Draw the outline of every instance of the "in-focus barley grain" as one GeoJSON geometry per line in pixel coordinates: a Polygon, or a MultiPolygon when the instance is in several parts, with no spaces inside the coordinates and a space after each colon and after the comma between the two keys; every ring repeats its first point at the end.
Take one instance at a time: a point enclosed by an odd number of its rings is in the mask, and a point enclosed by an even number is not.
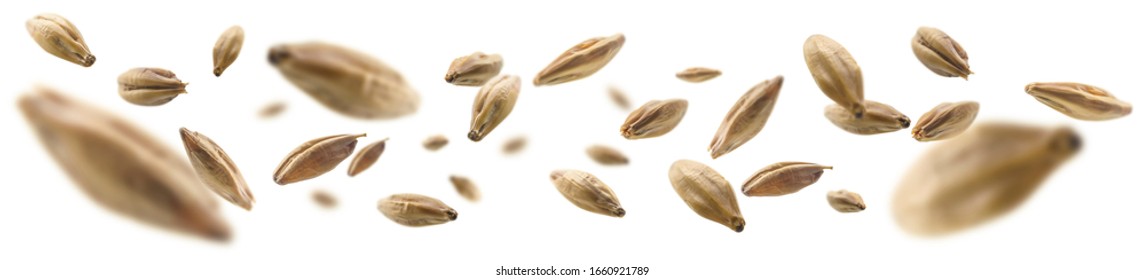
{"type": "Polygon", "coordinates": [[[239,206],[249,211],[252,207],[255,200],[246,182],[237,166],[220,146],[207,136],[185,128],[180,128],[180,134],[185,150],[200,181],[217,194],[232,204],[239,206]]]}
{"type": "Polygon", "coordinates": [[[438,199],[422,195],[408,194],[396,194],[379,200],[377,204],[377,209],[387,218],[399,224],[411,227],[418,227],[442,224],[448,222],[456,220],[459,213],[438,199]]]}
{"type": "Polygon", "coordinates": [[[954,103],[942,103],[926,113],[919,118],[918,122],[912,130],[912,137],[920,142],[932,141],[948,139],[952,138],[960,134],[968,128],[976,118],[979,108],[979,103],[972,101],[963,101],[954,103]]]}
{"type": "Polygon", "coordinates": [[[332,170],[352,154],[357,143],[357,138],[363,137],[367,134],[343,134],[323,137],[308,141],[297,147],[288,154],[277,167],[274,173],[274,181],[280,185],[284,185],[315,178],[332,170]]]}
{"type": "Polygon", "coordinates": [[[620,128],[621,135],[625,138],[630,140],[659,137],[666,134],[675,128],[683,118],[687,110],[688,104],[687,100],[679,99],[670,99],[668,100],[652,100],[646,103],[632,112],[630,114],[620,128]]]}
{"type": "Polygon", "coordinates": [[[498,75],[503,67],[503,60],[501,56],[497,54],[487,54],[480,52],[476,52],[466,56],[456,58],[451,64],[444,79],[448,83],[460,86],[482,86],[490,79],[498,75]]]}
{"type": "Polygon", "coordinates": [[[560,55],[545,68],[537,74],[533,82],[534,86],[556,85],[585,78],[597,72],[610,62],[620,50],[625,42],[625,36],[619,33],[611,36],[591,38],[580,43],[567,50],[560,55]]]}
{"type": "Polygon", "coordinates": [[[144,106],[157,106],[166,104],[182,94],[188,93],[185,88],[189,84],[183,82],[172,72],[166,69],[154,68],[141,68],[132,68],[118,76],[119,94],[125,100],[133,104],[144,106]]]}
{"type": "Polygon", "coordinates": [[[743,232],[746,223],[740,211],[734,191],[728,181],[713,169],[701,163],[690,160],[678,160],[671,165],[669,172],[669,178],[676,192],[691,209],[700,216],[725,226],[737,232],[743,232]]]}
{"type": "Polygon", "coordinates": [[[213,72],[216,77],[220,76],[237,58],[242,48],[245,36],[244,30],[240,26],[236,25],[227,29],[218,39],[213,49],[213,57],[214,67],[213,72]]]}
{"type": "Polygon", "coordinates": [[[565,198],[576,206],[590,212],[613,217],[621,217],[625,216],[626,212],[622,207],[616,195],[609,186],[605,184],[593,175],[586,172],[575,170],[557,170],[550,173],[550,179],[557,189],[565,198]]]}
{"type": "Polygon", "coordinates": [[[36,16],[26,22],[26,29],[37,44],[44,50],[57,57],[84,67],[89,67],[93,65],[96,59],[89,49],[82,35],[79,31],[71,22],[59,15],[48,13],[44,13],[36,16]]]}
{"type": "Polygon", "coordinates": [[[1130,103],[1118,99],[1104,89],[1089,85],[1069,82],[1054,82],[1052,83],[1030,83],[1025,88],[1026,92],[1042,103],[1070,117],[1081,120],[1098,121],[1115,119],[1129,115],[1133,111],[1130,103]]]}
{"type": "Polygon", "coordinates": [[[826,166],[812,163],[800,162],[779,162],[767,166],[755,172],[743,185],[742,190],[745,195],[750,196],[780,196],[794,193],[799,191],[808,186],[817,182],[825,170],[833,169],[833,166],[826,166]]]}

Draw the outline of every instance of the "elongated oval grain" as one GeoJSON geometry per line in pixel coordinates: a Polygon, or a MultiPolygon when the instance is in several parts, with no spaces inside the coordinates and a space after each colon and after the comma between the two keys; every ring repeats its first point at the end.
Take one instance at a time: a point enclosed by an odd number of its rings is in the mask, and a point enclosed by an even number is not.
{"type": "Polygon", "coordinates": [[[370,167],[375,163],[385,150],[386,142],[390,138],[386,138],[370,144],[362,148],[351,161],[348,171],[348,175],[352,177],[356,176],[370,167]]]}
{"type": "Polygon", "coordinates": [[[940,104],[920,117],[917,124],[912,130],[912,137],[920,142],[943,140],[952,138],[960,134],[968,128],[976,118],[979,108],[979,103],[972,101],[964,101],[953,103],[946,102],[940,104]]]}
{"type": "Polygon", "coordinates": [[[679,99],[670,99],[668,100],[652,100],[646,103],[632,112],[630,114],[620,128],[621,135],[625,138],[631,140],[660,137],[673,130],[680,122],[686,113],[688,105],[687,100],[679,99]]]}
{"type": "Polygon", "coordinates": [[[586,172],[575,170],[556,170],[550,173],[550,179],[557,189],[565,198],[576,206],[590,212],[619,218],[624,216],[626,212],[622,207],[616,195],[609,186],[605,184],[592,174],[586,172]]]}
{"type": "Polygon", "coordinates": [[[506,155],[511,155],[519,153],[524,149],[527,143],[527,139],[524,135],[520,135],[509,139],[505,141],[502,147],[502,153],[506,155]]]}
{"type": "Polygon", "coordinates": [[[280,185],[285,185],[317,177],[332,170],[352,154],[359,139],[367,134],[342,134],[323,137],[308,141],[297,147],[288,154],[277,167],[274,173],[274,182],[280,185]]]}
{"type": "Polygon", "coordinates": [[[401,225],[412,227],[418,227],[442,224],[448,222],[456,220],[459,213],[438,199],[422,195],[405,193],[407,194],[396,194],[382,199],[378,201],[377,206],[378,210],[387,218],[401,225]]]}
{"type": "Polygon", "coordinates": [[[333,208],[337,206],[337,199],[334,195],[327,191],[321,189],[317,189],[312,192],[311,197],[314,202],[323,208],[329,209],[333,208]]]}
{"type": "Polygon", "coordinates": [[[213,72],[216,77],[220,76],[237,58],[242,48],[245,37],[245,32],[240,26],[236,25],[229,28],[222,33],[218,39],[213,49],[213,59],[214,67],[213,72]]]}
{"type": "Polygon", "coordinates": [[[471,141],[478,142],[488,135],[502,122],[503,122],[512,111],[516,103],[520,91],[521,81],[519,77],[514,75],[503,75],[490,81],[480,89],[474,101],[473,106],[470,130],[467,136],[471,141]]]}
{"type": "Polygon", "coordinates": [[[276,45],[269,50],[268,61],[290,82],[327,108],[348,117],[360,119],[392,119],[415,113],[420,105],[420,96],[395,69],[369,55],[337,45],[320,42],[301,43],[276,45]]]}
{"type": "Polygon", "coordinates": [[[743,232],[746,223],[740,211],[735,193],[730,184],[724,177],[708,166],[692,160],[678,160],[672,164],[669,170],[669,178],[676,192],[691,209],[700,216],[725,226],[737,232],[743,232]]]}
{"type": "Polygon", "coordinates": [[[501,56],[497,54],[487,54],[480,52],[476,52],[466,56],[456,58],[451,64],[445,76],[445,81],[451,84],[462,86],[482,86],[489,80],[499,74],[503,66],[503,60],[501,56]]]}
{"type": "Polygon", "coordinates": [[[472,202],[476,202],[480,200],[480,192],[476,185],[467,177],[462,176],[458,175],[451,175],[449,179],[451,183],[454,187],[457,192],[464,198],[472,202]]]}
{"type": "Polygon", "coordinates": [[[168,103],[180,95],[187,93],[185,89],[188,83],[183,82],[172,72],[166,69],[141,67],[131,69],[118,76],[119,94],[125,100],[133,104],[144,106],[158,106],[168,103]]]}
{"type": "Polygon", "coordinates": [[[266,104],[263,108],[259,110],[259,116],[264,119],[270,119],[282,114],[286,109],[287,104],[283,101],[273,101],[266,104]]]}
{"type": "Polygon", "coordinates": [[[48,13],[44,13],[36,16],[26,21],[26,28],[30,35],[41,48],[50,54],[62,59],[84,67],[89,67],[93,65],[96,59],[89,49],[82,35],[79,31],[71,22],[59,15],[48,13]]]}
{"type": "Polygon", "coordinates": [[[946,77],[961,77],[968,80],[968,75],[973,74],[968,64],[968,57],[965,51],[958,42],[954,40],[944,32],[936,28],[923,26],[919,28],[912,40],[912,50],[915,55],[923,65],[936,74],[946,77]]]}
{"type": "Polygon", "coordinates": [[[808,186],[817,182],[824,172],[824,170],[833,169],[833,167],[811,163],[801,162],[781,162],[769,165],[755,172],[743,185],[742,190],[745,195],[750,196],[780,196],[794,193],[799,191],[808,186]]]}
{"type": "Polygon", "coordinates": [[[631,103],[626,94],[622,90],[615,86],[609,86],[608,91],[609,99],[616,105],[620,108],[624,110],[631,110],[631,103]]]}
{"type": "Polygon", "coordinates": [[[922,155],[907,172],[897,187],[892,198],[893,214],[898,225],[908,233],[924,236],[942,236],[978,226],[1001,216],[1017,208],[1060,166],[1080,150],[1082,139],[1072,128],[1062,126],[1053,127],[1001,122],[986,122],[977,124],[959,137],[936,144],[922,155]]]}
{"type": "Polygon", "coordinates": [[[700,67],[692,67],[676,73],[676,77],[681,80],[694,83],[699,83],[710,80],[719,76],[723,73],[720,70],[708,68],[700,67]]]}
{"type": "Polygon", "coordinates": [[[823,93],[837,104],[846,108],[852,112],[856,118],[861,118],[866,109],[862,105],[864,95],[862,71],[849,52],[839,43],[825,36],[816,34],[811,36],[806,40],[803,48],[805,61],[817,85],[823,93]]]}
{"type": "Polygon", "coordinates": [[[232,204],[239,206],[250,211],[255,200],[246,182],[237,166],[220,146],[207,136],[185,128],[180,128],[180,135],[186,152],[199,179],[211,190],[232,204]]]}
{"type": "Polygon", "coordinates": [[[1130,103],[1118,99],[1104,89],[1094,86],[1079,83],[1065,82],[1051,82],[1049,83],[1030,83],[1025,88],[1026,92],[1040,102],[1070,117],[1081,120],[1096,121],[1115,119],[1129,115],[1133,110],[1130,103]]]}
{"type": "Polygon", "coordinates": [[[741,96],[728,112],[708,147],[712,159],[716,159],[738,148],[756,136],[764,127],[775,105],[784,80],[783,76],[777,76],[769,80],[766,80],[754,86],[741,96]]]}
{"type": "Polygon", "coordinates": [[[431,151],[435,151],[439,150],[445,146],[449,143],[449,139],[443,135],[437,134],[439,135],[433,135],[423,140],[422,144],[425,149],[431,151]]]}
{"type": "Polygon", "coordinates": [[[580,43],[567,50],[556,58],[545,68],[538,73],[533,81],[534,86],[556,85],[585,78],[597,72],[610,62],[620,50],[625,42],[625,36],[619,33],[611,36],[591,38],[580,43]]]}
{"type": "Polygon", "coordinates": [[[860,212],[866,209],[865,203],[859,194],[845,190],[838,190],[834,191],[828,192],[827,197],[828,203],[832,208],[841,213],[849,213],[860,212]]]}
{"type": "Polygon", "coordinates": [[[586,154],[592,159],[598,163],[604,165],[627,165],[630,159],[617,149],[602,145],[591,145],[586,150],[586,154]]]}
{"type": "Polygon", "coordinates": [[[219,210],[218,203],[196,176],[190,165],[175,151],[127,120],[47,88],[40,87],[18,98],[19,108],[44,147],[71,179],[87,196],[106,209],[147,224],[218,241],[230,239],[231,231],[219,210]]]}
{"type": "Polygon", "coordinates": [[[864,100],[863,103],[866,112],[862,118],[855,118],[851,111],[836,104],[832,104],[825,107],[824,112],[825,117],[834,125],[850,133],[861,135],[870,135],[897,131],[903,129],[910,127],[911,121],[909,117],[890,106],[885,104],[869,100],[864,100]]]}

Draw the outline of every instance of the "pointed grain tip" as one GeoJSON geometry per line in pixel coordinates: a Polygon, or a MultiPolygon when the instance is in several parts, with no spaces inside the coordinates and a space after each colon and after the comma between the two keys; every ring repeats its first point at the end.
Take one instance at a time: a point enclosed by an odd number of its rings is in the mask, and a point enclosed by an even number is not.
{"type": "Polygon", "coordinates": [[[626,215],[626,211],[622,208],[617,208],[617,209],[613,211],[613,213],[616,217],[620,218],[625,216],[626,215]]]}
{"type": "Polygon", "coordinates": [[[215,241],[221,243],[229,243],[232,237],[230,230],[224,227],[214,227],[212,228],[204,229],[203,236],[210,240],[215,241]]]}
{"type": "Polygon", "coordinates": [[[723,155],[723,154],[716,151],[712,151],[710,154],[711,158],[714,160],[723,155]]]}

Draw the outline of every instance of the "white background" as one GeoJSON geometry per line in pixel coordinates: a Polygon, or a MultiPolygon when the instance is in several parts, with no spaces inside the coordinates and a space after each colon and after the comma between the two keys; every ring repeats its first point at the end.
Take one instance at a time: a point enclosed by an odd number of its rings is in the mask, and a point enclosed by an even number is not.
{"type": "Polygon", "coordinates": [[[1100,86],[1131,103],[1142,105],[1140,8],[1093,2],[920,2],[892,3],[784,1],[746,3],[609,1],[536,2],[462,1],[443,3],[424,1],[353,3],[338,2],[192,1],[177,2],[15,1],[0,9],[0,34],[4,56],[0,94],[8,107],[0,115],[5,134],[4,185],[0,190],[0,279],[505,279],[494,275],[498,267],[648,266],[651,275],[616,279],[706,279],[712,277],[767,279],[842,277],[864,279],[960,279],[1053,277],[1097,279],[1141,278],[1143,239],[1140,114],[1105,122],[1074,121],[1024,94],[1023,85],[1037,81],[1076,81],[1100,86]],[[802,59],[802,41],[818,32],[843,43],[864,70],[867,98],[890,104],[914,119],[940,102],[974,100],[982,103],[978,120],[1015,120],[1042,125],[1073,124],[1084,138],[1084,150],[1055,173],[1026,204],[996,222],[946,238],[924,240],[903,233],[892,220],[888,200],[903,172],[930,144],[916,143],[906,130],[877,136],[855,136],[832,126],[821,114],[830,101],[815,86],[802,59]],[[241,168],[257,199],[252,212],[221,204],[235,232],[231,244],[220,245],[161,231],[109,213],[86,198],[48,157],[15,107],[15,98],[39,82],[135,120],[182,154],[177,128],[197,130],[221,144],[241,168]],[[289,84],[265,59],[270,45],[318,39],[368,52],[403,72],[424,100],[418,114],[392,121],[357,121],[332,113],[289,84]],[[796,194],[775,198],[738,198],[748,226],[741,234],[695,215],[674,192],[666,176],[670,163],[689,158],[713,166],[737,188],[756,169],[778,161],[807,161],[836,166],[817,183],[796,194]],[[480,144],[465,139],[475,88],[449,85],[442,78],[451,59],[477,51],[502,54],[506,62],[502,73],[520,75],[525,84],[513,114],[480,144]],[[320,178],[281,187],[270,180],[276,164],[295,146],[313,138],[340,133],[369,133],[358,146],[391,136],[387,149],[376,166],[355,178],[345,176],[346,163],[320,178]],[[786,77],[776,108],[763,131],[746,145],[716,161],[705,150],[727,109],[750,87],[777,74],[786,77]],[[628,41],[608,67],[587,79],[551,87],[533,88],[532,77],[561,52],[585,39],[623,32],[628,41]],[[617,130],[628,113],[609,103],[605,88],[612,83],[626,91],[637,105],[652,99],[684,98],[691,102],[686,117],[676,130],[660,138],[628,141],[617,130]],[[98,61],[89,69],[47,55],[27,34],[23,22],[42,11],[62,14],[79,28],[98,61]],[[619,219],[588,213],[568,203],[547,180],[552,169],[575,168],[596,174],[616,191],[629,215],[619,219]],[[910,39],[920,25],[939,27],[966,47],[974,73],[968,81],[939,77],[921,66],[909,48],[910,39]],[[115,78],[129,68],[146,66],[170,69],[189,84],[188,93],[161,107],[139,107],[117,96],[115,78]],[[374,208],[378,198],[405,191],[438,197],[461,213],[457,221],[427,228],[405,228],[386,219],[374,208]],[[237,61],[220,79],[211,75],[211,48],[222,31],[236,23],[246,30],[246,43],[237,61]],[[827,206],[824,193],[841,187],[861,193],[869,204],[865,213],[839,214],[827,206]],[[618,147],[633,159],[628,167],[602,167],[586,158],[583,149],[594,142],[618,147]],[[725,75],[699,85],[682,82],[672,74],[693,65],[721,69],[725,75]],[[472,204],[455,193],[447,178],[454,173],[472,177],[485,199],[472,204]],[[333,211],[317,208],[308,195],[317,187],[332,191],[342,202],[333,211]],[[530,137],[525,153],[507,158],[499,153],[504,140],[522,133],[530,137]],[[289,102],[281,117],[262,121],[255,112],[275,99],[289,102]],[[419,142],[437,132],[449,136],[451,143],[436,153],[422,149],[419,142]]]}

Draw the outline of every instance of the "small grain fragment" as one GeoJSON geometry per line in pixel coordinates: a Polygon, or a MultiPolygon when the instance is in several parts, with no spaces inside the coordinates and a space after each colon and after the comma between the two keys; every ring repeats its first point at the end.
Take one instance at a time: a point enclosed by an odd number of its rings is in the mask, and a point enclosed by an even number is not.
{"type": "Polygon", "coordinates": [[[631,110],[631,104],[626,94],[616,86],[609,86],[607,91],[609,96],[610,100],[620,108],[624,110],[631,110]]]}
{"type": "Polygon", "coordinates": [[[455,189],[462,197],[471,202],[476,202],[480,200],[480,194],[479,190],[475,184],[467,177],[462,176],[458,175],[451,175],[449,179],[455,189]]]}
{"type": "Polygon", "coordinates": [[[511,155],[519,153],[524,149],[527,143],[527,138],[523,135],[519,135],[506,140],[503,145],[502,150],[503,154],[507,155],[511,155]]]}
{"type": "Polygon", "coordinates": [[[700,67],[691,67],[693,68],[688,68],[680,72],[676,73],[676,77],[681,80],[693,83],[699,83],[710,80],[719,76],[723,73],[720,70],[708,68],[700,67]]]}
{"type": "Polygon", "coordinates": [[[276,117],[280,115],[285,111],[286,107],[286,103],[282,101],[274,101],[266,104],[263,108],[259,110],[259,116],[264,119],[268,119],[276,117]]]}
{"type": "Polygon", "coordinates": [[[386,143],[389,139],[388,137],[370,144],[362,148],[351,161],[348,171],[348,175],[352,177],[356,176],[370,167],[376,162],[385,150],[386,143]]]}
{"type": "Polygon", "coordinates": [[[439,135],[434,135],[427,138],[422,142],[423,147],[427,150],[432,151],[437,151],[446,146],[449,142],[448,138],[444,135],[438,134],[439,135]]]}
{"type": "Polygon", "coordinates": [[[327,191],[319,189],[315,189],[312,193],[311,197],[314,202],[321,207],[328,209],[336,208],[337,204],[337,200],[335,196],[327,191]]]}
{"type": "Polygon", "coordinates": [[[598,163],[604,165],[627,165],[630,159],[617,149],[602,145],[592,145],[587,148],[586,152],[589,157],[598,163]]]}

